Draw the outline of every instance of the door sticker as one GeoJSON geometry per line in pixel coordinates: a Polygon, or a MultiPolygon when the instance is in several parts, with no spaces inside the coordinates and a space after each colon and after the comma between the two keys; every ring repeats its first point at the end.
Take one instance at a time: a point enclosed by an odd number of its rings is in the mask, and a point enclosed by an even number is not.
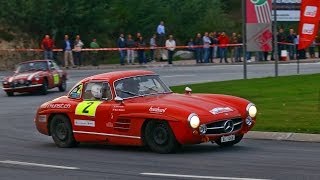
{"type": "Polygon", "coordinates": [[[81,115],[90,116],[94,117],[96,112],[97,107],[103,102],[101,101],[84,101],[80,103],[79,103],[76,108],[75,114],[77,115],[81,115]]]}
{"type": "Polygon", "coordinates": [[[55,86],[57,84],[59,84],[59,80],[60,80],[59,74],[54,74],[53,77],[54,82],[55,86]]]}

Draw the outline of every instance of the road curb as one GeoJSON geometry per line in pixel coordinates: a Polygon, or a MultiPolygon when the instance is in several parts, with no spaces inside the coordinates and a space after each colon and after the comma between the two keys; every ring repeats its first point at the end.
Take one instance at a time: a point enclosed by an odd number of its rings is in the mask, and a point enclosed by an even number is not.
{"type": "Polygon", "coordinates": [[[244,138],[247,139],[255,139],[270,140],[289,141],[308,142],[315,142],[320,143],[320,134],[314,134],[296,133],[291,133],[273,132],[265,132],[251,131],[247,133],[244,138]]]}

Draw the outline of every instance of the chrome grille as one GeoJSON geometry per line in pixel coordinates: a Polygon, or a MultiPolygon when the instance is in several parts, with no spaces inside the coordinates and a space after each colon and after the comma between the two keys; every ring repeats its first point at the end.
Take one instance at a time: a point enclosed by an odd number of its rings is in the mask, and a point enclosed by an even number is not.
{"type": "Polygon", "coordinates": [[[242,124],[243,122],[241,118],[234,118],[232,119],[228,119],[215,122],[207,124],[206,123],[207,129],[207,130],[205,134],[209,135],[212,134],[216,135],[220,134],[231,133],[239,130],[240,128],[241,130],[242,124]],[[224,126],[227,121],[232,121],[234,126],[232,131],[230,132],[226,132],[224,126]]]}

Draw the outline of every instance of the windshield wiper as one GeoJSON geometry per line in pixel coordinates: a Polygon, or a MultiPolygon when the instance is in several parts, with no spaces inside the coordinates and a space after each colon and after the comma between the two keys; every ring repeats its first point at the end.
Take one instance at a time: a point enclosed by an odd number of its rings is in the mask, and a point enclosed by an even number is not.
{"type": "Polygon", "coordinates": [[[119,91],[120,91],[127,94],[135,96],[137,96],[139,95],[132,92],[124,90],[119,89],[119,91]]]}
{"type": "Polygon", "coordinates": [[[149,90],[153,91],[157,93],[159,92],[155,89],[153,89],[157,87],[155,86],[149,87],[147,86],[143,86],[149,90]]]}

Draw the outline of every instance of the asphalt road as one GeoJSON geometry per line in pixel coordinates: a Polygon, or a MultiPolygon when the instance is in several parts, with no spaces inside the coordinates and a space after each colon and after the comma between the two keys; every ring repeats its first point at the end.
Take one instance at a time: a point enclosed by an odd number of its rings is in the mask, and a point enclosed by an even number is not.
{"type": "MultiPolygon", "coordinates": [[[[6,97],[4,92],[0,91],[0,124],[0,179],[34,179],[85,179],[112,179],[225,179],[242,180],[251,178],[252,180],[259,179],[312,179],[316,180],[320,179],[320,172],[319,143],[312,143],[277,141],[251,140],[245,139],[239,144],[231,148],[224,149],[210,143],[185,147],[179,154],[155,154],[143,148],[84,144],[77,148],[67,149],[56,148],[51,138],[38,133],[34,126],[33,119],[35,111],[40,104],[63,94],[54,89],[47,96],[35,95],[19,95],[12,97],[6,97]]],[[[166,67],[150,69],[161,75],[168,85],[184,84],[209,81],[217,81],[242,78],[242,67],[233,65],[227,66],[166,67]]],[[[249,78],[273,76],[274,65],[250,65],[248,68],[249,78]]],[[[84,77],[112,70],[69,70],[69,87],[84,77]]],[[[301,73],[320,73],[320,64],[302,64],[301,73]]],[[[280,75],[296,74],[296,65],[280,65],[280,75]]],[[[0,72],[0,77],[11,73],[8,72],[0,72]]]]}

